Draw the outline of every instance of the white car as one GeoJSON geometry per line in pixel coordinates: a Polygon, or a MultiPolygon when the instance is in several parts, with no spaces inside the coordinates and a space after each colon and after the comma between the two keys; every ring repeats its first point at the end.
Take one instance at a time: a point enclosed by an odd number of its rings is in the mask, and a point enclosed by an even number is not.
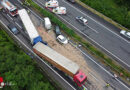
{"type": "Polygon", "coordinates": [[[128,38],[129,40],[130,38],[130,32],[124,31],[126,30],[122,30],[121,29],[120,34],[128,38]]]}
{"type": "Polygon", "coordinates": [[[84,25],[88,24],[88,20],[85,18],[81,16],[77,16],[76,19],[78,22],[84,25]]]}
{"type": "Polygon", "coordinates": [[[67,44],[68,42],[67,38],[65,36],[61,35],[59,35],[58,37],[57,35],[57,39],[60,43],[64,44],[67,44]]]}

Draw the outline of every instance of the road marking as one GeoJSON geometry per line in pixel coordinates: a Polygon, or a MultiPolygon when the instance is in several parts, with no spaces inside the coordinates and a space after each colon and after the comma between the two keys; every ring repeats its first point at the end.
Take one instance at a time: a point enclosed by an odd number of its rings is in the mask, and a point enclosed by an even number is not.
{"type": "Polygon", "coordinates": [[[94,31],[94,32],[99,33],[99,32],[87,25],[88,27],[94,31]]]}
{"type": "MultiPolygon", "coordinates": [[[[130,65],[123,61],[115,55],[109,51],[101,45],[88,36],[81,31],[70,23],[63,18],[61,16],[57,15],[59,17],[67,23],[70,24],[74,29],[75,27],[75,31],[76,30],[88,38],[100,47],[106,51],[110,54],[114,56],[116,58],[121,62],[127,66],[129,69],[130,67],[130,65]]],[[[43,7],[36,2],[34,0],[34,2],[42,8],[45,9],[43,7]]],[[[41,2],[38,1],[38,2],[44,6],[41,2]]]]}
{"type": "MultiPolygon", "coordinates": [[[[74,47],[78,49],[81,53],[87,57],[98,66],[107,73],[112,77],[114,77],[112,74],[99,64],[89,56],[80,49],[79,48],[75,46],[70,42],[74,47]]],[[[117,81],[129,90],[130,90],[130,88],[128,87],[122,82],[116,78],[117,81]]]]}
{"type": "Polygon", "coordinates": [[[105,28],[109,31],[114,34],[128,43],[130,43],[130,42],[125,39],[114,32],[107,27],[103,25],[99,22],[98,22],[83,12],[81,11],[77,8],[73,6],[64,0],[61,0],[64,2],[75,9],[80,12],[84,15],[88,17],[95,22],[105,28]]]}
{"type": "Polygon", "coordinates": [[[11,16],[7,14],[8,17],[12,20],[14,19],[10,17],[11,16]]]}
{"type": "MultiPolygon", "coordinates": [[[[113,75],[101,66],[90,57],[87,55],[88,59],[89,57],[91,61],[92,61],[97,65],[111,76],[113,77],[113,75]]],[[[99,45],[98,43],[97,43],[92,39],[79,30],[71,24],[68,22],[66,23],[68,23],[72,26],[82,34],[89,38],[90,39],[94,42],[99,45]]],[[[119,80],[118,80],[120,84],[121,84],[127,88],[129,90],[129,88],[123,83],[119,80]]],[[[34,0],[34,2],[42,8],[45,9],[43,7],[36,2],[34,0]]],[[[85,56],[86,54],[79,49],[85,56]]],[[[104,46],[103,48],[105,49],[104,46]]],[[[129,65],[128,67],[130,67],[129,65]]],[[[40,20],[41,20],[41,19],[40,18],[40,20]]],[[[65,19],[65,21],[66,21],[66,20],[65,19]]],[[[108,51],[108,50],[107,49],[107,51],[108,51]]],[[[113,55],[113,54],[112,53],[112,55],[113,55]]],[[[123,61],[122,60],[122,62],[123,62],[123,61]]],[[[66,82],[67,82],[67,81],[66,80],[66,82]]]]}
{"type": "Polygon", "coordinates": [[[21,30],[22,28],[16,21],[15,23],[21,30]]]}
{"type": "Polygon", "coordinates": [[[11,32],[5,24],[0,20],[1,23],[5,26],[8,31],[14,35],[15,38],[17,38],[17,40],[21,43],[32,53],[40,60],[49,68],[57,75],[64,81],[72,88],[74,89],[72,90],[76,90],[73,86],[68,83],[68,81],[67,81],[54,70],[51,68],[53,67],[51,67],[46,63],[38,56],[29,48],[17,37],[11,32]]]}
{"type": "Polygon", "coordinates": [[[99,82],[99,80],[91,73],[88,74],[91,75],[95,80],[99,82]]]}

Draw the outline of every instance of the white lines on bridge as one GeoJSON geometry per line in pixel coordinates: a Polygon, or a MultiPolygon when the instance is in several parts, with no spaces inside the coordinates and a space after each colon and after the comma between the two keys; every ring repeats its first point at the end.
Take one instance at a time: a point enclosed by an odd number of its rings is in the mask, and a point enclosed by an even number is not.
{"type": "Polygon", "coordinates": [[[21,30],[22,28],[16,21],[15,23],[21,30]]]}
{"type": "Polygon", "coordinates": [[[7,14],[8,17],[12,20],[14,19],[9,15],[7,14]]]}
{"type": "Polygon", "coordinates": [[[81,11],[77,8],[73,6],[64,0],[61,0],[64,2],[78,11],[84,15],[88,17],[95,22],[105,28],[109,31],[114,34],[128,43],[130,43],[130,42],[125,39],[111,30],[110,29],[99,22],[98,22],[83,12],[81,11]]]}

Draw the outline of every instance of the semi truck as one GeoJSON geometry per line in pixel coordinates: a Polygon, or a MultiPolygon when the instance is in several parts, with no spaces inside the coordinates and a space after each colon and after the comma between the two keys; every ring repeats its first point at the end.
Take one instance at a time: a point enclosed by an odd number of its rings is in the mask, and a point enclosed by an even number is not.
{"type": "Polygon", "coordinates": [[[13,5],[10,1],[6,0],[1,0],[0,3],[3,9],[5,9],[5,11],[6,11],[12,16],[16,16],[18,13],[17,7],[13,5]]]}
{"type": "Polygon", "coordinates": [[[53,66],[60,70],[68,75],[69,75],[69,77],[73,78],[73,81],[80,87],[86,82],[87,78],[87,76],[81,71],[79,66],[75,63],[70,60],[57,52],[48,46],[47,47],[47,43],[43,41],[41,37],[38,33],[33,24],[26,10],[24,9],[20,10],[18,12],[21,19],[28,34],[30,38],[31,42],[33,45],[33,49],[34,53],[35,53],[39,56],[44,59],[53,66]]]}
{"type": "Polygon", "coordinates": [[[41,37],[38,33],[36,29],[29,16],[26,10],[24,9],[20,9],[22,10],[18,10],[18,13],[26,30],[28,35],[29,35],[30,40],[33,45],[34,45],[38,42],[41,42],[45,44],[47,43],[43,41],[41,37]]]}
{"type": "Polygon", "coordinates": [[[80,87],[86,82],[87,78],[87,76],[81,71],[79,66],[75,63],[70,60],[57,52],[51,48],[46,45],[43,44],[39,42],[33,46],[33,51],[39,56],[48,62],[55,67],[68,75],[73,78],[73,81],[80,87]]]}

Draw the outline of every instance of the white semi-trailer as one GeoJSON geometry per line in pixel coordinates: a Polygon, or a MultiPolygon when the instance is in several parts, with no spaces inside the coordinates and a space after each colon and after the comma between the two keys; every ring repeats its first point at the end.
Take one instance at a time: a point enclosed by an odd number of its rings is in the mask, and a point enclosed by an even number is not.
{"type": "Polygon", "coordinates": [[[26,30],[28,35],[29,35],[31,42],[33,45],[37,43],[37,42],[41,42],[44,43],[41,37],[41,35],[40,37],[36,29],[29,16],[26,10],[24,9],[20,10],[18,10],[18,13],[26,30]]]}
{"type": "Polygon", "coordinates": [[[57,52],[46,45],[45,45],[42,43],[39,42],[33,46],[33,51],[38,55],[44,59],[57,68],[67,74],[72,77],[74,82],[79,86],[81,86],[86,82],[87,76],[81,71],[79,66],[75,63],[70,60],[57,52]]]}

